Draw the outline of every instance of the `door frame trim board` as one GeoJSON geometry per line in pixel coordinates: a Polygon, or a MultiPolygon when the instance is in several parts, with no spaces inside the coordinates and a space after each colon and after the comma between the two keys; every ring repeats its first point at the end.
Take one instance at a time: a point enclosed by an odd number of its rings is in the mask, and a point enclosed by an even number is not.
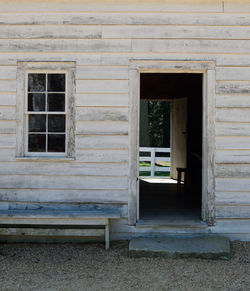
{"type": "Polygon", "coordinates": [[[214,173],[215,169],[215,89],[216,85],[215,74],[216,65],[215,61],[206,61],[156,60],[135,60],[131,59],[129,69],[129,164],[128,187],[128,225],[135,225],[138,218],[139,202],[139,121],[140,99],[140,73],[199,73],[203,75],[203,107],[202,118],[203,122],[202,145],[202,219],[210,226],[214,225],[215,221],[215,177],[214,173]]]}

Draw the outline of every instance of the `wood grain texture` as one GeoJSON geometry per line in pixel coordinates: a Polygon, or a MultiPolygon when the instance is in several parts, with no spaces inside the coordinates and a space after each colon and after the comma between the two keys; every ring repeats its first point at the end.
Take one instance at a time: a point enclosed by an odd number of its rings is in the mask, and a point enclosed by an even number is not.
{"type": "Polygon", "coordinates": [[[52,175],[59,176],[63,175],[82,176],[86,175],[89,176],[123,176],[127,175],[128,171],[126,163],[78,163],[74,162],[62,163],[64,162],[58,163],[39,162],[41,163],[33,162],[21,162],[15,163],[17,162],[2,162],[0,165],[0,174],[9,175],[52,175]]]}
{"type": "Polygon", "coordinates": [[[190,39],[176,39],[178,40],[172,39],[132,39],[132,52],[170,52],[205,53],[249,53],[250,40],[212,40],[190,39]]]}
{"type": "Polygon", "coordinates": [[[104,13],[86,13],[88,12],[80,13],[75,12],[73,13],[48,13],[50,14],[42,13],[4,13],[0,13],[1,24],[9,25],[29,25],[33,24],[38,25],[68,24],[83,25],[100,25],[98,24],[107,25],[150,25],[154,24],[161,25],[202,25],[233,26],[236,24],[240,26],[250,26],[249,14],[246,11],[240,14],[236,13],[188,13],[186,10],[185,13],[165,13],[162,11],[159,13],[150,12],[144,13],[141,11],[138,13],[130,11],[130,13],[119,13],[121,12],[111,13],[108,12],[104,13]]]}
{"type": "Polygon", "coordinates": [[[126,80],[77,80],[76,83],[76,87],[77,93],[128,93],[128,81],[126,80]]]}
{"type": "Polygon", "coordinates": [[[227,137],[217,136],[216,139],[216,147],[217,149],[221,149],[232,150],[232,149],[237,150],[250,150],[250,136],[238,137],[240,136],[227,137]]]}
{"type": "Polygon", "coordinates": [[[82,66],[77,68],[76,79],[95,79],[99,80],[102,79],[106,80],[110,79],[112,80],[117,79],[117,80],[121,79],[128,80],[128,67],[110,66],[82,66]]]}
{"type": "Polygon", "coordinates": [[[128,108],[122,108],[110,107],[112,108],[106,107],[108,108],[102,107],[87,107],[89,108],[82,107],[78,107],[77,109],[76,116],[76,120],[79,121],[114,121],[112,122],[119,121],[128,121],[128,108]]]}
{"type": "Polygon", "coordinates": [[[69,39],[50,39],[49,41],[45,39],[0,39],[0,52],[32,52],[36,51],[49,52],[91,52],[116,52],[118,51],[123,52],[127,52],[131,51],[131,40],[111,40],[89,39],[83,39],[85,40],[76,39],[73,41],[69,39]]]}
{"type": "Polygon", "coordinates": [[[87,237],[104,236],[104,229],[61,229],[51,228],[47,229],[29,228],[0,228],[0,235],[10,235],[19,236],[17,235],[26,236],[78,236],[87,237]]]}
{"type": "Polygon", "coordinates": [[[119,177],[81,176],[56,176],[34,175],[5,175],[3,180],[2,178],[0,184],[0,188],[4,188],[9,189],[13,188],[28,189],[74,189],[94,189],[98,190],[111,189],[127,189],[127,177],[119,177]]]}
{"type": "Polygon", "coordinates": [[[44,39],[61,39],[59,38],[66,39],[101,39],[101,25],[92,25],[82,26],[76,25],[72,26],[62,25],[61,26],[55,25],[24,25],[12,26],[0,25],[0,39],[44,39]]]}
{"type": "Polygon", "coordinates": [[[70,12],[74,11],[87,12],[125,12],[136,11],[140,12],[144,11],[149,12],[160,12],[158,11],[171,12],[177,11],[181,12],[183,11],[198,12],[222,12],[222,5],[221,0],[207,1],[199,2],[201,1],[184,1],[178,2],[171,0],[165,1],[161,1],[157,0],[153,2],[151,1],[147,2],[141,1],[126,1],[122,0],[112,1],[88,1],[90,0],[78,1],[74,0],[69,3],[64,1],[50,1],[48,8],[48,2],[40,1],[39,0],[35,2],[29,2],[29,5],[23,5],[23,3],[18,1],[6,2],[2,3],[2,11],[7,12],[14,12],[18,11],[23,12],[58,12],[70,12]],[[161,8],[160,10],[159,5],[161,8]]]}
{"type": "Polygon", "coordinates": [[[2,92],[4,93],[0,93],[0,106],[15,106],[16,104],[16,94],[14,93],[6,93],[2,92]]]}
{"type": "MultiPolygon", "coordinates": [[[[86,135],[89,134],[93,135],[95,134],[100,135],[98,134],[105,135],[103,134],[116,135],[128,135],[128,129],[129,125],[128,122],[124,121],[114,121],[116,122],[110,121],[112,122],[98,121],[92,122],[84,121],[82,122],[78,121],[76,127],[76,134],[82,134],[86,135]]],[[[0,124],[0,133],[1,131],[1,122],[0,124]]]]}
{"type": "Polygon", "coordinates": [[[222,81],[228,80],[237,81],[250,81],[250,71],[248,67],[220,67],[216,69],[216,79],[222,81]]]}
{"type": "Polygon", "coordinates": [[[250,151],[248,150],[216,150],[216,162],[219,163],[234,163],[249,164],[250,162],[250,151]]]}
{"type": "Polygon", "coordinates": [[[16,92],[16,80],[0,79],[0,92],[4,92],[7,93],[14,92],[12,93],[16,92]]]}
{"type": "Polygon", "coordinates": [[[2,133],[11,134],[16,133],[16,122],[14,121],[2,121],[1,119],[0,124],[0,134],[2,133]]]}
{"type": "Polygon", "coordinates": [[[223,94],[245,94],[250,94],[250,80],[249,82],[245,81],[246,82],[240,81],[220,81],[222,82],[217,82],[216,87],[216,93],[223,94]]]}
{"type": "Polygon", "coordinates": [[[216,192],[216,204],[219,205],[233,205],[237,206],[238,205],[242,205],[249,204],[250,194],[250,192],[216,192]]]}
{"type": "Polygon", "coordinates": [[[216,217],[221,218],[227,218],[234,219],[232,218],[240,219],[238,218],[245,219],[250,218],[250,205],[240,206],[239,205],[235,206],[228,205],[224,206],[217,205],[216,208],[216,217]]]}
{"type": "Polygon", "coordinates": [[[100,107],[105,106],[111,106],[109,107],[119,106],[121,107],[128,106],[128,94],[115,93],[111,94],[107,93],[108,94],[97,93],[95,94],[77,94],[76,99],[76,105],[79,106],[86,106],[91,107],[96,106],[100,107]]]}
{"type": "Polygon", "coordinates": [[[113,149],[76,149],[76,159],[77,161],[88,162],[128,162],[128,150],[126,149],[119,149],[121,150],[113,149]]]}
{"type": "Polygon", "coordinates": [[[224,191],[222,192],[230,191],[249,192],[250,190],[250,179],[246,178],[216,178],[216,191],[224,191]]]}
{"type": "Polygon", "coordinates": [[[250,108],[217,108],[216,111],[216,121],[221,122],[250,122],[250,108]]]}
{"type": "Polygon", "coordinates": [[[171,25],[107,25],[109,26],[103,25],[102,28],[102,37],[110,39],[146,39],[172,39],[170,38],[179,39],[241,39],[250,39],[250,27],[246,26],[230,27],[232,26],[218,26],[215,28],[214,26],[182,25],[184,26],[178,25],[179,26],[171,25]]]}
{"type": "Polygon", "coordinates": [[[50,190],[52,189],[44,188],[46,189],[0,189],[0,197],[1,201],[10,201],[17,202],[15,201],[24,202],[35,202],[40,203],[44,202],[49,203],[74,203],[111,203],[113,204],[120,203],[126,204],[128,199],[128,194],[126,189],[103,189],[99,190],[91,189],[84,190],[84,189],[79,190],[69,189],[66,190],[62,189],[59,190],[57,189],[50,190]]]}
{"type": "Polygon", "coordinates": [[[217,94],[216,99],[216,105],[217,107],[236,108],[243,108],[250,107],[250,95],[244,94],[246,95],[234,94],[217,94]]]}
{"type": "Polygon", "coordinates": [[[3,133],[1,134],[0,135],[0,148],[15,148],[16,146],[16,135],[14,134],[3,133]]]}
{"type": "Polygon", "coordinates": [[[239,123],[229,122],[228,123],[222,122],[217,122],[216,125],[216,135],[223,136],[250,136],[250,123],[246,122],[239,123]]]}
{"type": "Polygon", "coordinates": [[[87,135],[77,135],[76,138],[76,148],[79,149],[128,149],[128,136],[124,136],[110,135],[109,136],[105,135],[91,135],[93,136],[87,135]]]}
{"type": "Polygon", "coordinates": [[[250,177],[250,165],[246,164],[220,164],[216,166],[216,176],[219,177],[240,177],[244,178],[245,177],[250,177]]]}

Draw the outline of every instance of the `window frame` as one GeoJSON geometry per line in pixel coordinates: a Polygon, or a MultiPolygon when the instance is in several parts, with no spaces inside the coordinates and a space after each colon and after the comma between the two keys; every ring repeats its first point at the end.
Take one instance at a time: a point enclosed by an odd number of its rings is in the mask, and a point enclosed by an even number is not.
{"type": "MultiPolygon", "coordinates": [[[[17,138],[16,157],[37,158],[75,158],[75,70],[76,66],[74,62],[18,62],[17,71],[17,123],[17,138]],[[28,75],[33,73],[42,74],[60,73],[65,75],[65,112],[64,110],[65,118],[65,152],[28,152],[28,116],[33,113],[28,110],[28,75]]],[[[47,114],[48,110],[43,112],[35,112],[35,114],[47,114]]],[[[48,112],[51,114],[63,114],[57,112],[48,112]]]]}

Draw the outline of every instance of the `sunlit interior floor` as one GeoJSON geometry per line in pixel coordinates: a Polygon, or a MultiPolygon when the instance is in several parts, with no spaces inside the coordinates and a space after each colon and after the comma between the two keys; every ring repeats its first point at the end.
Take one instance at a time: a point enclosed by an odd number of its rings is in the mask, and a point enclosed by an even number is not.
{"type": "Polygon", "coordinates": [[[185,191],[185,187],[182,183],[181,187],[181,191],[177,192],[177,184],[176,180],[163,178],[140,178],[140,208],[139,212],[140,222],[145,222],[157,224],[163,223],[172,224],[187,224],[200,223],[201,219],[201,191],[194,190],[195,188],[185,191]]]}

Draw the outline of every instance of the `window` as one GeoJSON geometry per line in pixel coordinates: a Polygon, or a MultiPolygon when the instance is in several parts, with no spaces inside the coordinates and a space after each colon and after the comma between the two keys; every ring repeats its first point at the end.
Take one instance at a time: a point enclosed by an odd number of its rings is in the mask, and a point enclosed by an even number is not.
{"type": "Polygon", "coordinates": [[[18,130],[17,135],[18,139],[17,144],[17,156],[35,157],[54,156],[73,157],[74,153],[74,88],[74,67],[72,64],[60,63],[20,63],[18,67],[18,95],[17,114],[18,130]]]}

